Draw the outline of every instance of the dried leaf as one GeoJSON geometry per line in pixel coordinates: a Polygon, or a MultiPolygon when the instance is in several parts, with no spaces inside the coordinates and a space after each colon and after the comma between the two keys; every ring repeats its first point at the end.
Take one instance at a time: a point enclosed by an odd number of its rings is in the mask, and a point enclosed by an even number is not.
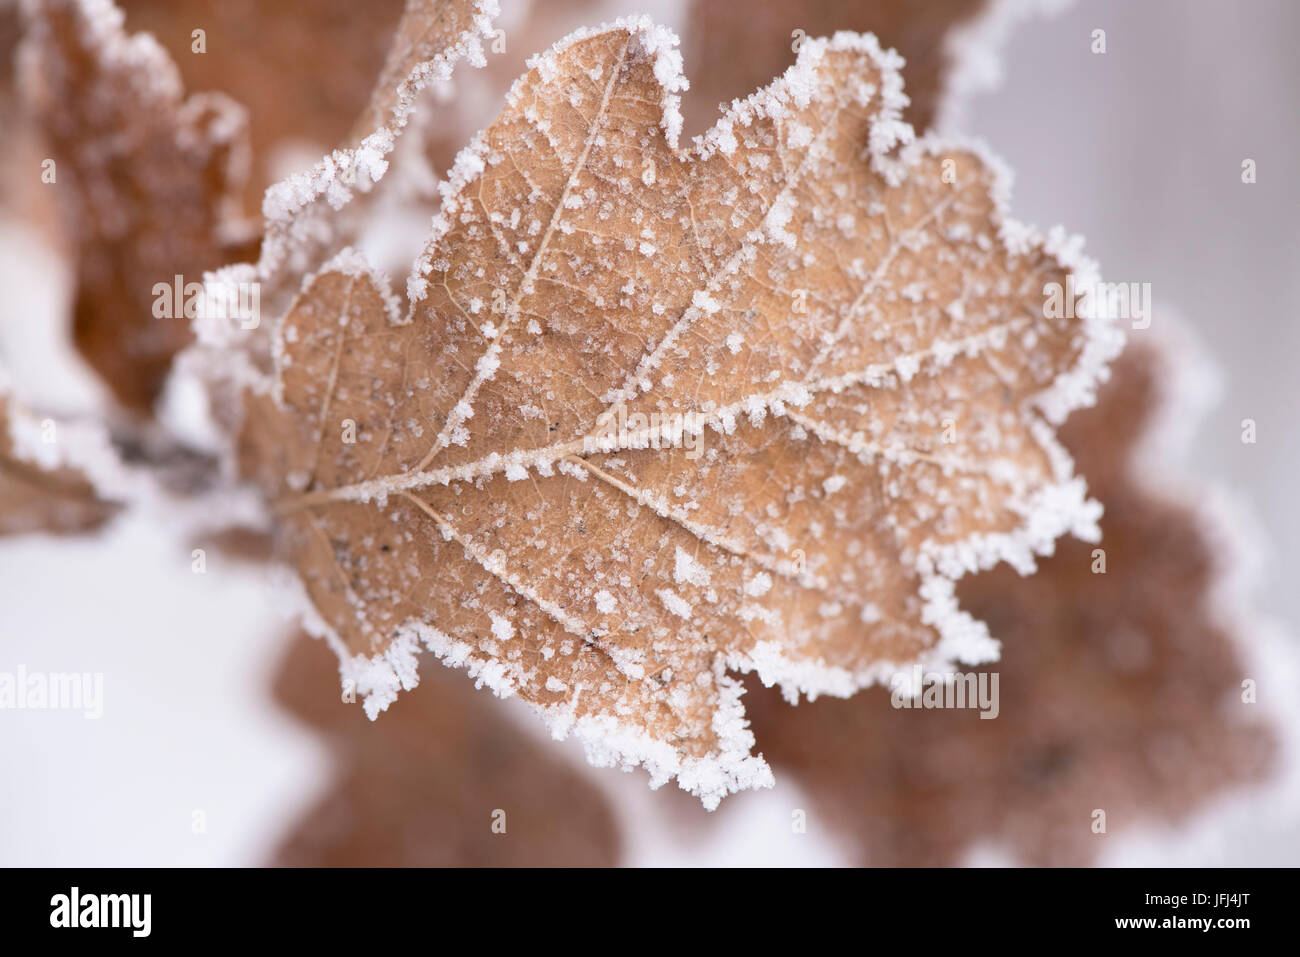
{"type": "Polygon", "coordinates": [[[184,539],[203,535],[209,544],[229,544],[231,529],[251,531],[265,520],[263,503],[222,477],[221,465],[212,457],[177,443],[160,430],[124,428],[114,432],[93,416],[53,416],[33,411],[17,394],[6,373],[0,369],[0,535],[27,532],[74,533],[94,530],[120,511],[127,508],[148,514],[184,539]]]}
{"type": "Polygon", "coordinates": [[[43,155],[38,150],[32,126],[23,113],[17,89],[17,52],[21,35],[21,26],[16,3],[0,3],[0,129],[4,129],[4,137],[0,144],[0,219],[20,221],[31,227],[44,228],[53,218],[47,211],[51,205],[49,191],[33,190],[30,185],[33,178],[38,178],[43,155]]]}
{"type": "Polygon", "coordinates": [[[752,0],[746,3],[720,3],[715,0],[692,0],[689,7],[685,61],[691,73],[691,91],[683,98],[687,120],[708,121],[718,104],[743,96],[794,61],[796,47],[807,37],[825,36],[840,30],[872,33],[903,56],[909,101],[904,116],[918,131],[931,128],[949,71],[946,41],[956,26],[969,23],[986,8],[986,0],[928,0],[924,4],[908,0],[805,0],[797,5],[779,0],[752,0]]]}
{"type": "Polygon", "coordinates": [[[852,836],[854,857],[876,866],[957,864],[974,845],[993,845],[1029,865],[1088,864],[1105,847],[1105,835],[1093,833],[1093,811],[1103,809],[1112,835],[1143,821],[1164,824],[1180,821],[1220,792],[1265,777],[1276,757],[1277,741],[1241,701],[1243,631],[1239,608],[1226,615],[1211,605],[1217,582],[1229,569],[1222,529],[1193,507],[1145,485],[1134,455],[1167,402],[1160,394],[1172,375],[1160,353],[1136,344],[1127,349],[1098,405],[1069,419],[1062,436],[1107,508],[1102,523],[1106,572],[1097,574],[1094,545],[1067,539],[1032,579],[1020,579],[1001,568],[963,582],[958,594],[973,613],[984,616],[1005,646],[998,666],[1000,711],[996,720],[982,720],[975,711],[893,709],[888,691],[869,691],[848,702],[818,701],[792,709],[759,688],[750,706],[759,743],[775,766],[793,773],[832,825],[852,836]]]}
{"type": "Polygon", "coordinates": [[[237,105],[219,94],[197,94],[185,100],[174,64],[151,37],[124,33],[121,13],[107,0],[33,0],[28,9],[27,76],[36,113],[49,147],[77,249],[74,331],[77,347],[127,408],[147,413],[160,391],[174,355],[191,340],[183,286],[201,281],[204,271],[253,252],[253,231],[239,216],[236,203],[247,163],[243,113],[237,105]],[[172,302],[172,317],[157,317],[157,284],[172,285],[181,276],[181,302],[172,302]]]}
{"type": "Polygon", "coordinates": [[[502,693],[517,693],[542,711],[555,734],[578,733],[595,763],[645,764],[655,784],[673,777],[712,807],[729,791],[768,783],[728,670],[752,671],[790,692],[848,694],[911,661],[988,660],[997,650],[984,627],[955,606],[953,580],[1004,559],[1023,571],[1067,529],[1087,535],[1097,514],[1047,425],[1088,400],[1118,335],[1100,318],[1045,319],[1044,284],[1090,268],[1061,233],[1046,238],[1003,217],[1001,174],[980,152],[931,140],[910,146],[897,59],[867,35],[806,42],[790,72],[731,111],[687,152],[678,150],[680,63],[671,34],[640,20],[577,36],[539,59],[512,91],[505,112],[458,158],[430,243],[407,283],[413,309],[403,319],[383,280],[347,253],[313,277],[276,331],[276,380],[271,395],[249,397],[241,466],[278,505],[283,552],[299,571],[322,631],[335,642],[372,715],[413,683],[420,644],[502,693]]]}
{"type": "Polygon", "coordinates": [[[326,149],[342,143],[367,102],[367,93],[378,74],[404,6],[403,0],[375,0],[361,4],[351,0],[278,0],[273,4],[256,0],[119,0],[129,28],[153,34],[179,66],[186,89],[220,91],[246,107],[253,167],[245,196],[254,209],[260,202],[263,191],[283,172],[283,150],[326,149]],[[202,30],[203,52],[195,52],[195,30],[202,30]]]}
{"type": "Polygon", "coordinates": [[[505,717],[496,703],[479,694],[457,676],[436,667],[421,688],[404,698],[383,721],[371,726],[356,709],[339,702],[336,661],[327,649],[302,635],[291,647],[276,677],[276,697],[328,738],[338,769],[328,792],[287,833],[275,855],[275,863],[292,866],[609,866],[617,863],[619,840],[612,811],[601,794],[557,758],[542,751],[505,717]]]}
{"type": "Polygon", "coordinates": [[[115,513],[119,506],[102,495],[78,463],[77,451],[68,448],[85,433],[64,428],[53,418],[39,418],[21,404],[0,383],[0,535],[40,532],[66,534],[88,531],[99,527],[115,513]]]}
{"type": "Polygon", "coordinates": [[[491,34],[485,21],[497,15],[497,4],[408,0],[395,36],[390,44],[383,68],[374,86],[367,108],[354,126],[353,140],[358,142],[373,131],[393,122],[393,118],[410,109],[412,95],[425,84],[432,67],[417,70],[421,64],[431,64],[469,36],[485,37],[491,34]]]}
{"type": "Polygon", "coordinates": [[[318,266],[339,245],[331,219],[358,194],[369,192],[388,170],[388,160],[415,107],[417,95],[432,84],[450,79],[457,64],[463,59],[478,67],[485,63],[482,42],[492,34],[492,21],[499,11],[495,0],[408,0],[382,72],[365,112],[354,126],[349,142],[306,170],[270,187],[262,204],[267,230],[256,270],[236,270],[214,280],[234,284],[253,279],[270,287],[265,291],[274,298],[286,276],[297,277],[318,266]]]}
{"type": "MultiPolygon", "coordinates": [[[[427,216],[436,214],[438,206],[437,185],[442,175],[453,166],[458,152],[499,109],[514,82],[528,69],[528,61],[534,52],[547,49],[579,28],[599,20],[599,0],[518,0],[512,7],[508,5],[498,29],[493,34],[485,69],[461,72],[455,78],[453,95],[426,101],[417,115],[419,125],[418,140],[402,159],[421,168],[411,186],[420,188],[425,205],[432,203],[427,216]]],[[[408,254],[399,266],[404,272],[414,254],[408,254]]],[[[421,208],[422,223],[428,222],[421,208]]]]}

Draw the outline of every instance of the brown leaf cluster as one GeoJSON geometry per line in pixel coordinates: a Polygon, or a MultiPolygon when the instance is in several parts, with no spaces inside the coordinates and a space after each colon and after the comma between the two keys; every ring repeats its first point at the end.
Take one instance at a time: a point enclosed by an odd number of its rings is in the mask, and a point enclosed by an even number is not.
{"type": "MultiPolygon", "coordinates": [[[[1202,517],[1139,481],[1131,455],[1159,404],[1160,357],[1132,347],[1098,408],[1073,415],[1058,442],[1051,429],[1090,393],[1116,343],[1096,321],[1044,317],[1044,285],[1088,267],[1072,244],[1007,221],[1001,172],[981,151],[933,139],[908,143],[934,117],[946,81],[945,38],[984,9],[982,1],[690,5],[687,91],[669,38],[642,21],[582,34],[537,59],[452,169],[432,235],[401,296],[353,250],[322,263],[356,232],[339,210],[384,170],[421,87],[484,34],[480,3],[413,0],[373,5],[130,0],[126,25],[108,0],[36,0],[28,24],[26,81],[76,247],[76,343],[125,407],[146,413],[191,334],[186,317],[156,318],[154,284],[258,256],[257,237],[241,214],[298,141],[342,147],[268,196],[270,224],[255,277],[303,289],[259,334],[254,387],[219,395],[239,425],[239,467],[276,512],[277,555],[300,573],[312,627],[330,638],[377,725],[339,703],[323,649],[299,642],[282,668],[277,693],[332,741],[339,779],[277,853],[280,863],[612,863],[618,850],[608,807],[579,778],[528,743],[463,677],[433,667],[432,656],[541,711],[555,734],[577,733],[595,764],[640,764],[714,804],[728,792],[771,779],[746,719],[771,765],[794,772],[865,863],[952,863],[984,841],[1038,864],[1087,862],[1104,844],[1087,826],[1099,807],[1118,831],[1141,819],[1180,820],[1226,786],[1265,775],[1276,744],[1242,712],[1237,638],[1205,602],[1222,571],[1202,517]],[[996,652],[1002,714],[894,709],[881,689],[789,707],[776,693],[845,696],[908,667],[987,662],[996,652]],[[1032,577],[1022,577],[1065,531],[1087,535],[1095,515],[1065,449],[1102,502],[1107,574],[1093,574],[1093,544],[1066,537],[1032,577]],[[699,143],[683,147],[679,99],[693,123],[751,89],[699,143]],[[897,57],[866,38],[811,39],[840,29],[871,30],[908,59],[905,104],[897,57]],[[507,809],[510,836],[492,834],[489,813],[507,809]],[[191,52],[192,29],[205,29],[208,53],[191,52]],[[747,710],[735,672],[753,672],[747,710]]],[[[114,512],[79,470],[18,457],[5,427],[24,411],[0,398],[0,533],[93,529],[114,512]]],[[[229,546],[260,558],[262,539],[244,529],[229,546]]],[[[15,45],[0,10],[0,51],[15,45]]]]}

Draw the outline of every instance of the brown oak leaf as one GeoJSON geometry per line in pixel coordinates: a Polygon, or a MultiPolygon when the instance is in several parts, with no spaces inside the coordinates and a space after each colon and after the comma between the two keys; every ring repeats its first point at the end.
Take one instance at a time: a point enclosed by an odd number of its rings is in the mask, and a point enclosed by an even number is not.
{"type": "Polygon", "coordinates": [[[1264,778],[1276,758],[1277,740],[1241,700],[1242,641],[1249,639],[1236,608],[1228,616],[1211,606],[1216,582],[1228,569],[1227,533],[1197,510],[1142,481],[1147,466],[1134,459],[1169,399],[1163,394],[1176,373],[1161,347],[1134,343],[1124,353],[1097,406],[1070,417],[1061,435],[1106,508],[1102,523],[1105,572],[1099,573],[1094,545],[1067,539],[1030,580],[999,569],[963,581],[958,594],[973,613],[983,616],[1003,643],[999,672],[999,714],[984,721],[975,710],[922,710],[893,708],[889,691],[875,688],[849,701],[818,701],[789,708],[771,692],[755,687],[750,706],[758,741],[777,770],[790,770],[834,828],[850,838],[849,852],[860,863],[885,866],[953,865],[975,846],[991,844],[1027,865],[1076,865],[1091,863],[1106,843],[1093,827],[1095,809],[1106,811],[1107,833],[1119,833],[1141,822],[1165,824],[1179,822],[1226,789],[1264,778]]]}
{"type": "Polygon", "coordinates": [[[275,864],[292,866],[612,866],[618,862],[619,840],[613,812],[602,795],[558,758],[541,750],[500,711],[500,706],[449,671],[434,667],[420,687],[397,703],[383,721],[372,725],[355,708],[340,701],[335,658],[319,643],[302,634],[292,644],[275,678],[276,699],[321,731],[330,744],[338,770],[328,790],[285,835],[274,855],[275,864]]]}
{"type": "Polygon", "coordinates": [[[175,66],[151,36],[124,33],[121,12],[108,0],[35,0],[27,5],[26,78],[35,114],[54,160],[56,179],[76,248],[74,332],[77,347],[127,409],[147,413],[160,392],[174,355],[192,339],[185,305],[197,301],[185,291],[201,282],[204,271],[255,252],[255,231],[240,216],[236,203],[248,163],[243,111],[221,94],[197,94],[185,99],[175,66]],[[182,290],[161,300],[158,287],[182,290]]]}
{"type": "Polygon", "coordinates": [[[518,694],[542,712],[556,735],[577,733],[595,764],[645,765],[656,785],[672,777],[712,808],[729,791],[769,783],[770,771],[752,747],[733,671],[752,671],[790,693],[847,695],[907,664],[989,660],[998,646],[953,599],[957,577],[1004,560],[1026,573],[1062,532],[1090,533],[1098,512],[1050,430],[1070,409],[1089,400],[1119,335],[1100,317],[1049,318],[1044,287],[1091,268],[1061,232],[1045,237],[1004,217],[1005,186],[997,166],[976,149],[910,138],[897,56],[866,35],[806,41],[788,73],[729,111],[687,150],[678,147],[680,64],[672,34],[639,19],[576,35],[539,58],[511,91],[505,111],[457,158],[430,241],[407,282],[411,311],[403,317],[384,280],[348,251],[312,277],[274,332],[276,373],[265,394],[248,395],[241,466],[277,507],[281,553],[297,570],[310,600],[312,625],[334,644],[373,715],[414,683],[421,645],[503,694],[518,694]]]}

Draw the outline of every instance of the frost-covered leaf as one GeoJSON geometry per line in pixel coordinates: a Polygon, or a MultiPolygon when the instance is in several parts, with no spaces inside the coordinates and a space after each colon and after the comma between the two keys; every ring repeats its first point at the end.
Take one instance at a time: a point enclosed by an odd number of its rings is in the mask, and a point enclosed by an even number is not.
{"type": "MultiPolygon", "coordinates": [[[[410,165],[400,170],[423,203],[419,211],[422,229],[438,208],[437,187],[441,177],[453,166],[457,153],[497,112],[517,78],[528,69],[527,62],[536,51],[546,49],[575,30],[600,18],[600,0],[506,0],[492,37],[485,68],[458,72],[453,82],[451,95],[438,95],[422,105],[412,122],[418,122],[417,142],[409,144],[402,161],[410,165]]],[[[414,253],[409,252],[395,269],[405,272],[414,253]]]]}
{"type": "Polygon", "coordinates": [[[115,513],[119,506],[102,495],[83,467],[86,456],[97,454],[105,443],[88,441],[85,427],[69,427],[52,418],[39,417],[14,398],[4,382],[0,382],[0,535],[42,532],[63,534],[86,531],[99,527],[115,513]]]}
{"type": "Polygon", "coordinates": [[[707,122],[717,105],[745,95],[794,61],[796,47],[809,37],[829,35],[840,29],[871,33],[904,56],[908,103],[904,117],[918,130],[930,129],[949,69],[947,40],[956,26],[969,22],[988,6],[986,0],[807,0],[794,4],[783,0],[754,0],[744,3],[721,3],[716,0],[690,0],[684,57],[692,84],[684,99],[688,121],[707,122]]]}
{"type": "Polygon", "coordinates": [[[497,0],[408,0],[371,100],[345,143],[310,168],[270,187],[262,204],[267,229],[256,270],[229,274],[224,279],[234,284],[251,278],[268,285],[271,296],[276,295],[285,279],[315,268],[338,246],[332,219],[360,193],[368,193],[387,171],[389,158],[410,118],[419,94],[431,85],[449,80],[461,59],[481,67],[485,61],[483,43],[493,33],[492,20],[498,13],[497,0]]]}
{"type": "Polygon", "coordinates": [[[47,188],[60,190],[76,246],[75,343],[125,407],[147,413],[158,395],[174,355],[191,340],[184,295],[170,299],[170,309],[161,308],[156,284],[199,283],[205,271],[254,251],[254,233],[240,217],[235,203],[247,166],[243,113],[237,104],[218,94],[197,94],[185,99],[175,66],[151,36],[124,33],[121,12],[108,0],[33,0],[27,6],[26,83],[53,161],[56,180],[47,188]]]}
{"type": "Polygon", "coordinates": [[[291,826],[275,853],[275,864],[291,866],[608,866],[618,863],[619,841],[614,815],[604,796],[558,755],[540,748],[501,711],[501,706],[452,673],[433,664],[421,687],[399,701],[382,722],[371,725],[355,707],[340,701],[336,664],[329,650],[305,635],[297,636],[274,680],[277,699],[327,739],[337,768],[328,791],[291,826]]]}
{"type": "Polygon", "coordinates": [[[818,701],[789,708],[772,693],[756,688],[750,707],[758,743],[777,770],[793,774],[826,822],[854,839],[848,851],[862,863],[884,866],[957,864],[972,847],[989,847],[1034,865],[1086,865],[1105,849],[1107,840],[1092,829],[1094,808],[1106,810],[1108,833],[1122,833],[1141,823],[1163,826],[1182,821],[1226,790],[1263,778],[1277,759],[1277,737],[1240,698],[1244,677],[1268,681],[1246,665],[1254,635],[1243,606],[1216,606],[1224,579],[1243,565],[1233,533],[1204,510],[1205,489],[1171,495],[1172,481],[1150,482],[1152,463],[1135,459],[1156,424],[1172,415],[1184,426],[1189,402],[1164,394],[1185,362],[1152,345],[1135,343],[1125,352],[1097,407],[1071,416],[1062,435],[1107,511],[1101,521],[1105,573],[1099,573],[1097,545],[1067,539],[1029,580],[1000,569],[962,581],[958,596],[973,613],[983,615],[1004,644],[999,664],[999,714],[984,721],[975,710],[895,710],[887,690],[872,689],[846,702],[818,701]]]}
{"type": "Polygon", "coordinates": [[[143,430],[124,425],[115,432],[95,417],[83,415],[53,415],[33,409],[15,389],[5,370],[0,369],[0,535],[29,532],[70,533],[92,531],[123,509],[139,510],[174,531],[179,539],[202,537],[207,548],[219,537],[223,545],[231,546],[233,530],[252,531],[266,523],[264,504],[245,489],[233,487],[214,458],[176,443],[159,430],[143,430]]]}
{"type": "Polygon", "coordinates": [[[277,505],[282,548],[304,582],[317,629],[331,638],[373,715],[413,683],[421,644],[502,694],[517,693],[543,712],[555,734],[578,733],[595,763],[645,764],[656,784],[673,777],[712,807],[728,791],[767,784],[771,773],[752,747],[733,670],[751,671],[791,693],[847,695],[910,662],[987,661],[998,650],[983,625],[956,607],[953,580],[1003,559],[1025,572],[1064,530],[1089,534],[1097,514],[1048,425],[1087,400],[1117,342],[1110,325],[1096,318],[1045,319],[1044,285],[1090,268],[1062,233],[1046,238],[1004,217],[1002,174],[980,151],[930,140],[910,145],[897,58],[866,35],[805,42],[792,70],[728,113],[687,151],[678,149],[680,64],[672,35],[641,20],[575,36],[540,58],[512,90],[505,112],[458,157],[431,240],[407,282],[412,310],[403,317],[384,280],[347,252],[313,276],[275,332],[276,378],[271,394],[248,397],[241,465],[277,505]]]}
{"type": "Polygon", "coordinates": [[[354,138],[359,140],[373,131],[393,122],[395,117],[410,110],[414,94],[431,80],[445,79],[436,62],[468,37],[487,38],[491,33],[489,20],[497,14],[497,4],[459,0],[432,2],[428,0],[408,0],[396,34],[390,45],[383,69],[374,85],[368,106],[355,126],[354,138]]]}
{"type": "Polygon", "coordinates": [[[318,154],[343,142],[367,102],[367,95],[382,65],[404,5],[403,0],[275,0],[118,0],[130,30],[151,33],[176,62],[187,89],[220,91],[244,106],[247,113],[252,163],[247,200],[255,209],[267,185],[284,175],[286,160],[309,149],[318,154]],[[203,53],[195,53],[195,31],[202,30],[203,53]]]}

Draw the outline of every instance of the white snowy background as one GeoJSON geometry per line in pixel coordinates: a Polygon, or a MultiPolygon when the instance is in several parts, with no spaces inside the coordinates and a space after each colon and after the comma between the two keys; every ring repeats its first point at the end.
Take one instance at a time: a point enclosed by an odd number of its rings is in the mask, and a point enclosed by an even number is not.
{"type": "MultiPolygon", "coordinates": [[[[1256,601],[1288,637],[1300,634],[1300,516],[1295,477],[1300,468],[1300,315],[1300,180],[1300,75],[1293,44],[1300,31],[1300,5],[1287,0],[1099,0],[1078,3],[1052,19],[1032,17],[1013,28],[1002,51],[1002,85],[967,102],[957,129],[982,137],[1016,171],[1013,214],[1043,226],[1060,223],[1085,234],[1107,280],[1152,283],[1155,312],[1174,311],[1195,331],[1222,374],[1221,400],[1195,432],[1187,466],[1196,475],[1221,484],[1254,513],[1268,540],[1256,601]],[[1258,183],[1242,185],[1239,168],[1246,157],[1257,161],[1258,183]],[[1258,422],[1257,444],[1240,443],[1241,419],[1258,422]],[[1092,30],[1106,30],[1107,53],[1090,53],[1092,30]]],[[[143,517],[127,516],[93,539],[0,539],[0,670],[103,671],[106,697],[99,721],[57,711],[0,711],[0,865],[255,864],[327,783],[330,760],[321,742],[272,703],[267,687],[287,635],[262,574],[209,553],[206,575],[191,572],[189,546],[143,517]],[[205,833],[191,829],[196,810],[206,817],[205,833]]],[[[590,778],[613,797],[623,822],[624,859],[631,864],[837,863],[842,854],[811,812],[807,835],[790,834],[790,807],[813,807],[787,780],[771,792],[736,796],[709,831],[675,832],[638,774],[597,771],[590,778]]],[[[43,317],[60,310],[57,259],[12,225],[0,224],[0,358],[27,392],[65,408],[85,407],[96,395],[93,381],[68,377],[71,358],[43,317]]],[[[1288,791],[1218,802],[1177,834],[1152,831],[1112,836],[1104,863],[1300,864],[1300,802],[1288,791]]],[[[645,3],[605,3],[601,13],[643,12],[645,3]]],[[[678,4],[650,11],[680,29],[678,4]]],[[[1274,688],[1300,699],[1300,684],[1274,681],[1274,688]]],[[[997,848],[980,848],[974,861],[998,862],[997,848]]],[[[582,766],[576,750],[540,741],[582,766]]],[[[524,709],[503,705],[533,729],[524,709]]]]}

